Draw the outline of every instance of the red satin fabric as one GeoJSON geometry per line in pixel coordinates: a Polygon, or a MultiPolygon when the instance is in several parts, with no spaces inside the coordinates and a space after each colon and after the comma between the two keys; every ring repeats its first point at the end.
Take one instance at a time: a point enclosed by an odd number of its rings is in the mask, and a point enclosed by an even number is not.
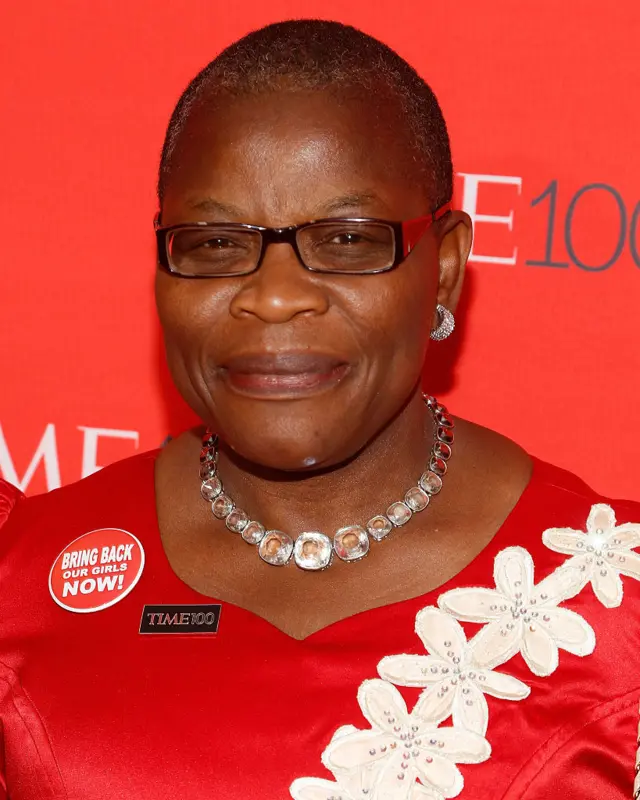
{"type": "MultiPolygon", "coordinates": [[[[329,777],[319,758],[338,725],[366,726],[355,697],[361,681],[376,676],[376,665],[384,655],[425,652],[414,630],[415,613],[454,586],[492,586],[492,561],[499,550],[518,543],[532,552],[538,581],[565,560],[542,545],[541,532],[550,526],[584,528],[591,504],[602,500],[576,477],[536,460],[531,484],[493,541],[461,574],[433,593],[356,615],[325,628],[301,642],[291,639],[260,617],[224,602],[217,636],[142,636],[138,632],[143,604],[183,604],[208,602],[173,575],[162,550],[155,513],[153,477],[154,452],[116,464],[77,484],[15,504],[16,492],[0,482],[0,509],[14,505],[0,533],[0,710],[3,760],[0,796],[18,800],[73,798],[79,800],[210,800],[287,799],[292,779],[303,776],[329,777]],[[99,527],[118,527],[137,535],[146,551],[146,565],[138,585],[121,602],[100,612],[76,615],[57,606],[48,592],[48,573],[60,550],[78,536],[99,527]]],[[[494,753],[485,764],[459,766],[466,780],[461,797],[473,800],[620,800],[631,797],[640,681],[640,583],[624,577],[625,595],[621,608],[607,610],[595,599],[589,586],[565,605],[588,619],[598,638],[594,654],[583,659],[561,651],[559,669],[547,679],[532,675],[519,655],[500,668],[532,686],[530,697],[518,703],[488,698],[490,713],[488,735],[494,753]]],[[[619,522],[640,522],[640,505],[613,502],[619,522]]],[[[420,690],[401,690],[410,708],[420,690]]]]}

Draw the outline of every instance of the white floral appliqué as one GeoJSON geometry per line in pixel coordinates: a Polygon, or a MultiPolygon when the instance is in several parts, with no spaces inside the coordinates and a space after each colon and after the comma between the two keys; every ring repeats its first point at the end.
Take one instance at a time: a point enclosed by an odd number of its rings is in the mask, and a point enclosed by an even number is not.
{"type": "MultiPolygon", "coordinates": [[[[375,776],[375,770],[357,770],[341,771],[336,770],[335,781],[312,777],[305,777],[294,780],[290,788],[290,792],[294,800],[362,800],[362,797],[369,797],[375,776]]],[[[345,725],[338,729],[332,737],[331,744],[335,742],[346,735],[358,731],[353,725],[345,725]]]]}
{"type": "Polygon", "coordinates": [[[640,524],[628,523],[616,526],[616,517],[612,508],[604,503],[592,506],[586,525],[586,533],[569,528],[554,528],[544,531],[542,538],[547,547],[557,552],[573,556],[565,565],[577,567],[581,571],[583,579],[583,586],[590,582],[597,598],[607,608],[617,607],[621,604],[623,596],[623,587],[620,574],[640,580],[640,555],[631,551],[640,545],[640,524]]]}
{"type": "Polygon", "coordinates": [[[471,643],[477,665],[489,669],[504,663],[519,651],[533,673],[539,676],[548,676],[558,667],[558,647],[581,657],[590,654],[595,646],[595,635],[592,628],[580,615],[565,608],[558,608],[559,603],[577,593],[583,584],[580,569],[569,567],[557,569],[535,586],[533,561],[528,551],[520,547],[508,547],[497,555],[494,564],[495,590],[483,588],[462,588],[449,591],[440,596],[438,603],[440,607],[462,621],[488,623],[474,638],[471,643]]]}
{"type": "Polygon", "coordinates": [[[321,758],[336,781],[310,777],[296,779],[289,789],[294,800],[444,800],[460,794],[464,781],[456,764],[484,762],[490,755],[490,747],[484,736],[488,722],[487,694],[500,699],[521,700],[531,691],[522,681],[493,669],[520,652],[531,671],[538,676],[549,676],[558,666],[559,648],[579,656],[589,655],[595,647],[595,633],[582,616],[558,605],[577,594],[590,581],[597,597],[606,607],[615,607],[623,600],[620,573],[640,580],[640,555],[632,550],[640,545],[640,524],[617,525],[612,508],[599,503],[591,508],[585,532],[555,527],[544,532],[543,540],[548,548],[572,557],[536,586],[532,556],[522,547],[509,547],[497,554],[494,564],[495,588],[458,588],[442,594],[436,607],[423,608],[417,615],[415,628],[427,651],[428,655],[394,655],[383,658],[377,667],[382,679],[366,680],[358,691],[359,706],[372,728],[362,731],[350,725],[338,729],[321,758]],[[395,685],[424,688],[411,714],[395,685]],[[458,621],[484,624],[483,628],[469,641],[458,621]],[[451,715],[454,727],[438,727],[451,715]]]}
{"type": "Polygon", "coordinates": [[[369,797],[387,800],[417,800],[421,798],[437,800],[456,797],[463,788],[463,779],[456,763],[478,763],[490,758],[490,746],[482,736],[462,728],[440,727],[409,712],[399,691],[387,681],[375,679],[363,682],[358,693],[358,700],[363,714],[371,726],[370,730],[352,730],[334,738],[322,755],[322,762],[336,777],[337,785],[312,778],[299,779],[291,786],[291,794],[297,800],[327,800],[332,797],[355,798],[369,797]]]}
{"type": "Polygon", "coordinates": [[[488,709],[484,694],[507,700],[522,700],[530,694],[529,687],[516,678],[493,670],[480,668],[475,658],[475,642],[468,643],[462,626],[448,614],[434,606],[421,609],[416,618],[415,630],[430,655],[394,655],[383,658],[377,666],[381,677],[397,685],[412,687],[426,687],[413,710],[413,715],[438,723],[452,715],[454,726],[468,729],[482,735],[486,733],[488,722],[488,709]]]}

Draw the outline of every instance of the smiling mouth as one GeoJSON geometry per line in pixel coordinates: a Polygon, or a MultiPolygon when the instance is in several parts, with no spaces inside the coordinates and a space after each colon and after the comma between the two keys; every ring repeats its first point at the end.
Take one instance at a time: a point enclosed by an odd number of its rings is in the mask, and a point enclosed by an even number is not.
{"type": "Polygon", "coordinates": [[[275,355],[266,354],[239,356],[228,360],[221,369],[221,374],[224,380],[231,389],[243,395],[274,399],[289,399],[328,390],[338,384],[350,370],[350,364],[334,356],[322,354],[312,354],[280,353],[275,355]]]}

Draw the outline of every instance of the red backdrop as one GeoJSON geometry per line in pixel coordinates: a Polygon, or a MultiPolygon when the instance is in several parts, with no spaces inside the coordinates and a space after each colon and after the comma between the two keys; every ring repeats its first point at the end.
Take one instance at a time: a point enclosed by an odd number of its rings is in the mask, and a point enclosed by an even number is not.
{"type": "Polygon", "coordinates": [[[250,1],[112,0],[21,0],[2,24],[3,82],[0,338],[0,474],[35,493],[71,481],[109,462],[155,446],[189,421],[164,372],[152,297],[154,184],[164,127],[176,98],[194,73],[227,44],[249,30],[282,18],[317,15],[355,24],[393,46],[433,84],[449,121],[457,173],[457,201],[476,218],[478,232],[456,340],[435,346],[428,384],[457,413],[510,435],[534,453],[575,471],[604,492],[640,499],[640,428],[638,328],[640,289],[640,164],[636,155],[640,120],[638,54],[640,7],[636,0],[621,0],[604,13],[600,1],[475,2],[291,0],[250,1]]]}

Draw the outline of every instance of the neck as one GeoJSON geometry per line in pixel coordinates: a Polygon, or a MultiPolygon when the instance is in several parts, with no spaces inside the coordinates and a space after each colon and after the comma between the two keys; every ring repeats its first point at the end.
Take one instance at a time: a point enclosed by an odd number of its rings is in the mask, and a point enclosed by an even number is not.
{"type": "Polygon", "coordinates": [[[282,530],[294,536],[303,531],[319,530],[332,535],[338,528],[352,524],[362,524],[375,515],[384,513],[391,502],[402,500],[406,491],[416,484],[428,461],[433,439],[433,420],[420,395],[416,393],[396,417],[351,460],[328,470],[308,473],[289,473],[251,470],[225,449],[221,448],[218,468],[226,490],[238,506],[266,527],[282,530]]]}

